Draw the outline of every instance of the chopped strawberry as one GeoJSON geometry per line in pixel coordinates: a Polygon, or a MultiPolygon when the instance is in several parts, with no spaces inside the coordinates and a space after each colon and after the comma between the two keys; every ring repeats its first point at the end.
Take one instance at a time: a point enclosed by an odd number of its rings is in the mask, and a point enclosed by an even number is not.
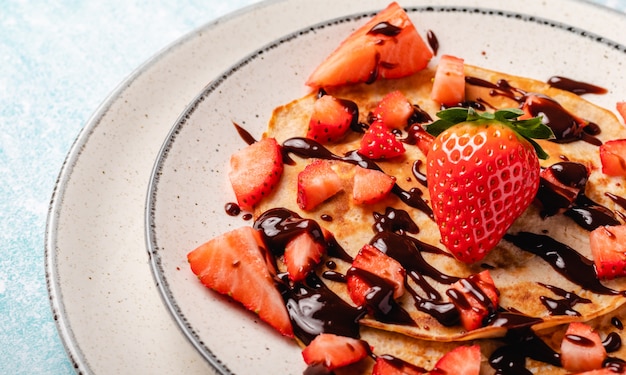
{"type": "Polygon", "coordinates": [[[464,112],[475,119],[452,123],[447,121],[435,122],[427,127],[427,131],[435,133],[436,137],[427,155],[427,181],[433,213],[441,235],[441,240],[455,258],[466,263],[474,263],[481,260],[493,249],[513,223],[533,201],[538,190],[540,181],[540,168],[537,151],[531,143],[514,130],[514,126],[527,126],[529,121],[534,124],[526,129],[525,135],[544,137],[552,132],[537,119],[522,122],[510,119],[510,115],[518,115],[518,111],[501,110],[491,115],[500,120],[492,120],[477,113],[473,109],[452,108],[441,112],[438,116],[464,112]],[[514,122],[513,127],[505,122],[514,122]]]}
{"type": "Polygon", "coordinates": [[[357,123],[358,119],[358,108],[354,102],[343,99],[339,99],[327,94],[319,98],[315,102],[306,137],[317,141],[321,143],[329,143],[336,142],[342,139],[349,129],[357,123]]]}
{"type": "Polygon", "coordinates": [[[405,153],[405,149],[403,144],[396,137],[381,121],[374,121],[367,130],[361,140],[359,151],[359,153],[372,159],[390,159],[401,155],[405,153]]]}
{"type": "Polygon", "coordinates": [[[449,375],[453,374],[458,375],[478,375],[480,371],[481,357],[480,346],[476,345],[470,346],[460,346],[447,353],[438,360],[430,374],[433,375],[449,375]]]}
{"type": "MultiPolygon", "coordinates": [[[[375,275],[383,279],[393,286],[393,297],[398,298],[403,295],[405,289],[404,285],[406,277],[406,271],[398,261],[390,257],[372,245],[366,244],[360,250],[352,263],[352,268],[366,271],[375,275]]],[[[366,298],[371,288],[376,287],[360,276],[358,272],[349,271],[347,275],[347,286],[350,296],[354,303],[360,306],[366,304],[366,298]]]]}
{"type": "Polygon", "coordinates": [[[465,83],[464,60],[450,55],[442,55],[438,64],[433,83],[431,94],[431,98],[437,102],[446,106],[455,105],[461,103],[465,100],[465,83]]]}
{"type": "Polygon", "coordinates": [[[462,325],[468,331],[473,330],[488,325],[495,316],[497,309],[499,297],[498,292],[488,270],[486,270],[455,282],[446,293],[459,311],[462,325]]]}
{"type": "Polygon", "coordinates": [[[284,253],[284,259],[289,277],[293,281],[299,281],[304,279],[307,275],[320,261],[322,256],[325,252],[325,243],[316,242],[309,233],[305,231],[291,239],[286,245],[284,253]]]}
{"type": "Polygon", "coordinates": [[[611,140],[607,141],[600,146],[599,151],[602,167],[602,172],[607,175],[614,176],[619,176],[626,177],[626,139],[618,139],[616,140],[611,140]]]}
{"type": "Polygon", "coordinates": [[[380,78],[388,79],[404,77],[417,72],[425,68],[432,57],[432,53],[418,32],[406,13],[395,1],[345,39],[315,70],[305,83],[312,88],[326,87],[365,82],[371,82],[380,78]]]}
{"type": "Polygon", "coordinates": [[[354,177],[353,192],[353,199],[356,204],[373,204],[385,198],[391,191],[395,183],[395,178],[381,171],[364,168],[357,166],[354,177]]]}
{"type": "Polygon", "coordinates": [[[542,204],[543,208],[542,214],[549,216],[562,212],[571,207],[579,195],[580,191],[584,191],[589,175],[589,171],[585,165],[575,162],[565,161],[553,164],[546,168],[541,170],[540,190],[537,195],[537,200],[542,204]]]}
{"type": "Polygon", "coordinates": [[[606,350],[603,345],[599,335],[589,325],[579,322],[574,322],[569,324],[564,337],[561,343],[561,361],[564,368],[569,371],[574,372],[587,371],[601,368],[607,355],[606,350]]]}
{"type": "Polygon", "coordinates": [[[626,101],[621,101],[616,103],[616,109],[621,116],[624,123],[626,123],[626,101]]]}
{"type": "Polygon", "coordinates": [[[359,361],[365,358],[371,353],[371,349],[365,341],[359,339],[327,333],[322,333],[314,338],[302,352],[303,359],[307,365],[319,364],[323,364],[326,369],[333,370],[359,361]]]}
{"type": "Polygon", "coordinates": [[[259,232],[250,227],[241,227],[216,237],[205,243],[189,253],[187,257],[192,271],[204,285],[219,293],[228,295],[245,306],[249,310],[257,313],[262,320],[268,323],[282,334],[289,337],[293,337],[293,332],[289,317],[281,295],[274,283],[275,270],[273,264],[268,263],[268,252],[259,232]],[[254,284],[254,288],[249,287],[254,284]]]}
{"type": "Polygon", "coordinates": [[[331,197],[340,192],[343,188],[341,179],[338,174],[334,171],[328,161],[320,159],[315,159],[312,163],[308,164],[299,174],[297,180],[297,202],[299,207],[304,210],[312,210],[320,204],[331,197]]]}
{"type": "Polygon", "coordinates": [[[589,237],[591,251],[598,277],[602,279],[611,279],[626,276],[626,225],[619,225],[615,226],[601,226],[591,232],[589,237]]]}
{"type": "Polygon", "coordinates": [[[264,138],[232,154],[230,161],[229,179],[240,207],[245,210],[252,210],[257,203],[272,192],[282,175],[283,169],[283,161],[280,147],[274,138],[264,138]]]}
{"type": "Polygon", "coordinates": [[[390,129],[397,129],[401,130],[407,127],[409,118],[413,115],[414,111],[413,107],[404,94],[400,90],[395,90],[385,95],[381,100],[373,112],[374,117],[390,129]]]}
{"type": "Polygon", "coordinates": [[[376,361],[373,370],[372,375],[417,375],[427,373],[425,369],[414,365],[401,359],[388,355],[380,355],[376,357],[376,361]]]}

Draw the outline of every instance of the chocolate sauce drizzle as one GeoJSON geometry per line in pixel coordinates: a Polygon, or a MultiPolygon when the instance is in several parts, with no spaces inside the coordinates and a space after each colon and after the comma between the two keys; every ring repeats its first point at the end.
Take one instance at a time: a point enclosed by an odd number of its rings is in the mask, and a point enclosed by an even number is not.
{"type": "Polygon", "coordinates": [[[571,92],[578,95],[589,94],[587,93],[596,94],[603,94],[607,93],[607,89],[588,83],[571,79],[566,77],[558,76],[552,76],[546,81],[550,86],[571,92]]]}
{"type": "Polygon", "coordinates": [[[542,303],[548,310],[551,315],[582,316],[578,311],[574,310],[574,306],[578,304],[586,304],[591,303],[591,300],[579,296],[572,292],[569,292],[555,286],[549,285],[542,283],[537,283],[549,290],[556,295],[563,298],[559,299],[556,299],[545,296],[541,296],[540,299],[542,303]]]}

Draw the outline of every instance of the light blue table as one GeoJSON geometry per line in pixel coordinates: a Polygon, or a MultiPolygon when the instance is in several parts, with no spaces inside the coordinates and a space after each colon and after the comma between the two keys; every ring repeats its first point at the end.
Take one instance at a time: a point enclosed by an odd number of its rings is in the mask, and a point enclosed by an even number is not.
{"type": "MultiPolygon", "coordinates": [[[[224,14],[253,3],[258,0],[160,0],[156,1],[120,0],[93,2],[73,1],[45,2],[0,0],[0,301],[0,374],[70,374],[74,371],[59,338],[51,312],[47,294],[44,267],[44,233],[49,200],[61,165],[76,136],[97,107],[116,86],[140,64],[189,31],[224,14]]],[[[603,5],[626,11],[626,0],[594,0],[603,5]]]]}

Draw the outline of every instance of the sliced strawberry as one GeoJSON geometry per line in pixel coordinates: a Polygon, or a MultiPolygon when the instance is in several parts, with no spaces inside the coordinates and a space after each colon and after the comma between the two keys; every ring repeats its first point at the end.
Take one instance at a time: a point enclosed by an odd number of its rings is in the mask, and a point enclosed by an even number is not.
{"type": "Polygon", "coordinates": [[[626,225],[619,225],[615,226],[601,226],[591,232],[589,237],[591,251],[598,277],[602,279],[612,279],[626,276],[626,225]]]}
{"type": "Polygon", "coordinates": [[[309,122],[309,126],[306,137],[317,141],[321,143],[329,143],[336,142],[342,139],[349,129],[357,123],[358,119],[358,108],[354,102],[347,100],[336,98],[330,95],[324,95],[315,101],[311,118],[309,122]]]}
{"type": "Polygon", "coordinates": [[[626,101],[616,102],[616,109],[621,116],[624,123],[626,123],[626,101]]]}
{"type": "Polygon", "coordinates": [[[268,252],[259,232],[250,227],[241,227],[214,238],[190,252],[187,256],[192,271],[204,285],[219,293],[228,295],[245,306],[249,310],[257,313],[262,320],[268,323],[282,334],[289,337],[293,337],[293,332],[289,317],[281,295],[275,285],[273,277],[276,272],[273,265],[267,261],[268,252]]]}
{"type": "Polygon", "coordinates": [[[283,169],[283,161],[280,147],[274,138],[265,138],[231,154],[230,163],[229,179],[240,207],[245,210],[252,210],[257,203],[272,192],[282,175],[283,169]]]}
{"type": "Polygon", "coordinates": [[[304,279],[307,275],[320,261],[322,256],[325,252],[325,244],[315,241],[311,235],[305,231],[291,239],[286,245],[284,253],[284,259],[289,277],[293,281],[299,281],[304,279]]]}
{"type": "Polygon", "coordinates": [[[432,53],[418,32],[406,13],[396,2],[392,2],[389,6],[347,37],[315,70],[308,79],[306,84],[314,88],[335,86],[363,82],[371,82],[380,78],[390,79],[403,77],[412,74],[425,68],[432,57],[432,53]]]}
{"type": "MultiPolygon", "coordinates": [[[[352,263],[352,268],[366,271],[380,277],[393,286],[393,297],[398,298],[403,295],[405,289],[404,285],[406,277],[406,271],[399,262],[382,252],[372,245],[366,244],[360,250],[352,263]]],[[[378,286],[372,285],[357,272],[350,270],[346,277],[348,291],[350,296],[354,303],[360,306],[366,304],[366,299],[370,289],[378,286]]]]}
{"type": "Polygon", "coordinates": [[[536,199],[542,204],[543,208],[542,214],[549,216],[562,212],[571,207],[579,195],[580,191],[584,191],[589,175],[589,171],[585,165],[575,162],[566,161],[553,164],[546,168],[541,170],[540,177],[540,188],[536,199]]]}
{"type": "Polygon", "coordinates": [[[600,146],[599,151],[602,167],[602,172],[607,175],[614,176],[626,176],[626,139],[618,139],[616,140],[611,140],[607,141],[600,146]]]}
{"type": "Polygon", "coordinates": [[[397,129],[401,130],[407,127],[409,119],[414,113],[413,107],[404,94],[400,90],[395,90],[385,95],[381,100],[373,112],[374,117],[390,129],[397,129]]]}
{"type": "Polygon", "coordinates": [[[574,372],[587,371],[601,368],[607,354],[599,335],[589,325],[579,322],[572,322],[568,327],[561,343],[561,361],[563,366],[566,370],[574,372]]]}
{"type": "Polygon", "coordinates": [[[356,204],[373,204],[385,198],[391,191],[395,183],[395,178],[381,171],[364,168],[357,166],[354,177],[353,192],[353,199],[356,204]]]}
{"type": "Polygon", "coordinates": [[[328,161],[320,159],[315,159],[312,163],[308,164],[299,174],[297,180],[297,202],[299,207],[304,210],[312,210],[326,200],[338,193],[343,189],[342,181],[338,174],[334,171],[328,161]]]}
{"type": "Polygon", "coordinates": [[[372,375],[417,375],[427,373],[427,370],[390,355],[380,355],[376,357],[376,361],[373,370],[372,375]]]}
{"type": "Polygon", "coordinates": [[[374,121],[367,130],[361,140],[359,151],[361,154],[373,159],[390,159],[401,155],[405,153],[405,149],[403,144],[396,137],[381,121],[374,121]]]}
{"type": "Polygon", "coordinates": [[[448,289],[446,293],[459,311],[462,325],[468,331],[473,330],[488,325],[495,316],[499,299],[498,292],[488,270],[479,273],[460,280],[455,283],[448,289]]]}
{"type": "Polygon", "coordinates": [[[465,83],[464,60],[450,55],[442,55],[438,64],[433,83],[431,94],[432,99],[441,104],[449,106],[461,103],[465,100],[465,83]]]}
{"type": "Polygon", "coordinates": [[[359,361],[365,358],[371,353],[371,349],[365,341],[359,339],[327,333],[322,333],[314,338],[302,352],[303,359],[307,365],[319,364],[323,364],[326,369],[333,370],[359,361]]]}
{"type": "Polygon", "coordinates": [[[460,346],[447,353],[438,360],[430,374],[433,375],[449,375],[453,374],[457,375],[478,375],[480,371],[481,355],[480,346],[476,345],[470,346],[460,346]]]}

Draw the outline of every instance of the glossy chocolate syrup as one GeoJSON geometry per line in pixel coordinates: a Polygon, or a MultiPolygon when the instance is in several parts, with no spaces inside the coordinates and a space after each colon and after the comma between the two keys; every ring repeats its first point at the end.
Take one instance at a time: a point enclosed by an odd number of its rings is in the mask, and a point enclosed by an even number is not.
{"type": "Polygon", "coordinates": [[[416,159],[412,165],[412,171],[413,175],[420,184],[425,187],[428,187],[426,174],[422,173],[420,169],[423,163],[423,161],[419,159],[416,159]]]}
{"type": "Polygon", "coordinates": [[[621,207],[621,208],[626,209],[626,199],[624,198],[608,192],[606,192],[605,195],[606,196],[610,198],[613,202],[621,207]]]}
{"type": "Polygon", "coordinates": [[[310,234],[314,241],[326,245],[326,241],[321,228],[315,220],[302,218],[296,213],[285,208],[273,208],[261,214],[253,224],[253,228],[260,231],[266,243],[270,250],[275,256],[283,255],[285,246],[290,240],[301,233],[306,232],[310,234]]]}
{"type": "Polygon", "coordinates": [[[370,35],[382,35],[386,36],[391,37],[397,36],[402,30],[402,28],[398,27],[387,22],[380,22],[372,27],[367,34],[370,35]]]}
{"type": "MultiPolygon", "coordinates": [[[[497,316],[497,310],[490,298],[478,284],[479,279],[479,275],[472,275],[467,278],[459,280],[459,282],[464,291],[473,297],[487,312],[481,323],[481,326],[488,326],[497,316]]],[[[462,310],[468,310],[472,309],[472,303],[467,299],[465,294],[454,288],[446,290],[446,294],[455,305],[462,310]]]]}
{"type": "Polygon", "coordinates": [[[402,234],[406,232],[415,234],[419,232],[419,229],[417,225],[413,220],[407,211],[393,208],[394,207],[387,207],[385,213],[383,214],[376,212],[373,213],[374,221],[373,229],[375,233],[388,232],[394,232],[402,234]]]}
{"type": "Polygon", "coordinates": [[[607,89],[602,87],[591,84],[584,82],[571,79],[566,77],[558,76],[552,76],[546,81],[550,86],[571,92],[578,95],[589,94],[587,93],[596,94],[603,94],[607,93],[607,89]]]}
{"type": "Polygon", "coordinates": [[[554,366],[561,367],[560,354],[555,351],[539,338],[529,327],[517,329],[510,329],[507,333],[504,339],[505,344],[494,351],[489,359],[490,366],[495,369],[497,375],[531,375],[532,373],[525,367],[527,358],[531,358],[554,366]]]}
{"type": "Polygon", "coordinates": [[[242,140],[248,144],[249,146],[257,141],[249,132],[239,125],[233,122],[233,124],[242,140]]]}
{"type": "Polygon", "coordinates": [[[622,341],[620,335],[616,332],[612,332],[607,335],[607,336],[603,341],[602,343],[607,353],[612,353],[618,351],[622,346],[622,341]]]}
{"type": "Polygon", "coordinates": [[[555,240],[547,235],[543,235],[526,232],[520,232],[517,234],[505,234],[504,239],[514,244],[522,250],[529,252],[538,256],[545,260],[556,271],[572,282],[592,292],[607,295],[626,295],[624,292],[616,291],[601,284],[597,277],[593,261],[589,260],[573,249],[566,245],[555,240]]]}
{"type": "Polygon", "coordinates": [[[285,277],[281,278],[285,281],[279,286],[289,314],[296,337],[306,344],[321,333],[329,333],[356,338],[360,337],[358,321],[365,315],[366,309],[354,307],[347,303],[330,290],[315,273],[311,273],[301,282],[296,283],[290,287],[285,277]]]}
{"type": "Polygon", "coordinates": [[[238,204],[237,204],[233,202],[229,202],[227,203],[226,203],[224,208],[227,215],[232,216],[237,216],[241,213],[241,209],[238,204]]]}
{"type": "Polygon", "coordinates": [[[614,316],[611,320],[611,324],[616,328],[620,330],[623,330],[624,328],[624,326],[622,322],[619,318],[615,317],[614,316]]]}
{"type": "MultiPolygon", "coordinates": [[[[313,158],[342,161],[365,168],[382,171],[382,169],[372,160],[360,154],[356,151],[351,151],[342,156],[336,155],[319,143],[310,139],[299,137],[295,137],[285,141],[282,146],[284,154],[291,153],[303,158],[313,158]]],[[[422,198],[423,192],[415,187],[407,191],[403,189],[396,183],[392,189],[392,193],[399,197],[404,203],[423,212],[433,219],[432,209],[422,198]]]]}
{"type": "Polygon", "coordinates": [[[545,296],[541,296],[540,299],[542,303],[547,309],[550,314],[551,315],[582,316],[579,312],[574,309],[575,305],[580,304],[586,304],[591,303],[591,300],[579,296],[572,292],[568,292],[555,286],[540,283],[538,284],[546,288],[556,295],[563,298],[559,299],[556,299],[545,296]]]}
{"type": "Polygon", "coordinates": [[[426,34],[428,43],[434,55],[436,56],[438,52],[439,47],[439,43],[438,39],[433,31],[429,29],[426,34]]]}

